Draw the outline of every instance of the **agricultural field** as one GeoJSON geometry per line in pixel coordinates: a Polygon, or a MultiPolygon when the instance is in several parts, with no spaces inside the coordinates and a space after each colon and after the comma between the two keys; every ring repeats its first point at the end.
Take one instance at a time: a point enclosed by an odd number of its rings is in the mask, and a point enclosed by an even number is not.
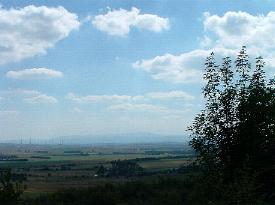
{"type": "Polygon", "coordinates": [[[53,192],[66,188],[73,188],[93,186],[104,183],[108,183],[119,182],[127,180],[132,180],[138,178],[144,179],[164,173],[170,173],[182,166],[188,165],[194,161],[194,154],[186,144],[174,143],[163,144],[108,144],[86,145],[41,145],[9,144],[0,144],[0,169],[11,168],[12,172],[17,179],[22,180],[26,188],[25,195],[34,195],[42,193],[53,192]],[[117,161],[138,166],[139,170],[138,174],[117,175],[114,177],[109,170],[115,165],[112,163],[117,161]],[[99,169],[103,167],[105,171],[99,175],[99,169]]]}

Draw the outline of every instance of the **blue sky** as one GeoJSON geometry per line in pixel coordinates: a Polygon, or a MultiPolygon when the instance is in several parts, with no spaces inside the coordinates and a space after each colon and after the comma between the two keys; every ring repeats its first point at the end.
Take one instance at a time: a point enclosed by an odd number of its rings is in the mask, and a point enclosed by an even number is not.
{"type": "Polygon", "coordinates": [[[201,95],[203,63],[205,56],[215,50],[220,56],[235,55],[242,45],[246,45],[252,58],[258,55],[263,55],[267,63],[267,74],[271,77],[274,73],[275,41],[273,37],[275,33],[275,3],[270,0],[225,1],[219,0],[213,1],[201,0],[185,1],[151,0],[93,1],[89,0],[39,1],[1,0],[0,14],[0,134],[3,139],[11,139],[21,137],[32,137],[49,138],[57,136],[132,133],[152,133],[178,135],[185,135],[187,127],[200,109],[202,102],[201,95]]]}

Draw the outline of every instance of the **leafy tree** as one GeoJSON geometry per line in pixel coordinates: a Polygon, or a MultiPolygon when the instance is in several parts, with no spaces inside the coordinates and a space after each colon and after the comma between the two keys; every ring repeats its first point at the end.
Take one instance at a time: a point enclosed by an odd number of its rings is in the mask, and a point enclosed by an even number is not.
{"type": "Polygon", "coordinates": [[[199,150],[200,152],[199,158],[200,162],[208,171],[215,170],[217,167],[218,159],[219,161],[218,154],[218,140],[219,142],[218,135],[218,128],[217,126],[219,118],[216,114],[218,112],[219,106],[218,102],[219,96],[219,84],[220,78],[218,74],[218,67],[215,62],[214,53],[211,53],[209,57],[207,57],[205,65],[205,73],[203,77],[207,82],[203,90],[204,97],[206,101],[205,108],[195,119],[193,126],[188,129],[193,131],[192,135],[193,139],[191,140],[191,144],[195,150],[199,150]]]}
{"type": "Polygon", "coordinates": [[[205,107],[195,119],[193,125],[188,129],[192,131],[191,135],[192,139],[190,143],[197,153],[199,162],[205,170],[206,175],[210,181],[221,182],[222,186],[217,185],[215,186],[227,191],[224,195],[231,199],[232,204],[248,204],[255,200],[255,197],[271,200],[275,199],[275,102],[274,79],[269,80],[268,85],[263,67],[265,63],[261,57],[256,58],[256,64],[252,73],[250,61],[246,51],[246,47],[242,47],[241,51],[237,56],[235,63],[235,72],[232,68],[231,61],[229,57],[224,58],[221,66],[216,65],[213,52],[206,58],[204,79],[206,82],[203,92],[205,100],[205,107]]]}
{"type": "Polygon", "coordinates": [[[275,171],[274,167],[275,163],[275,113],[275,97],[274,89],[266,85],[266,79],[264,71],[263,72],[264,63],[261,57],[257,57],[256,60],[256,67],[251,77],[250,83],[247,89],[248,95],[239,112],[241,113],[237,133],[238,141],[238,145],[236,152],[239,156],[239,160],[243,163],[238,165],[240,168],[245,167],[250,169],[250,175],[255,176],[259,188],[258,192],[262,192],[262,195],[266,198],[274,198],[275,190],[274,188],[275,184],[275,171]]]}
{"type": "Polygon", "coordinates": [[[24,189],[21,183],[12,183],[11,178],[12,180],[12,177],[11,170],[1,170],[0,175],[0,204],[11,205],[18,204],[19,200],[20,197],[23,192],[24,189]]]}
{"type": "Polygon", "coordinates": [[[137,175],[143,172],[143,168],[138,165],[135,161],[127,160],[115,160],[111,162],[112,167],[111,167],[109,175],[112,176],[132,176],[137,175]]]}
{"type": "Polygon", "coordinates": [[[97,175],[100,176],[104,176],[107,170],[103,165],[100,165],[96,172],[97,175]]]}

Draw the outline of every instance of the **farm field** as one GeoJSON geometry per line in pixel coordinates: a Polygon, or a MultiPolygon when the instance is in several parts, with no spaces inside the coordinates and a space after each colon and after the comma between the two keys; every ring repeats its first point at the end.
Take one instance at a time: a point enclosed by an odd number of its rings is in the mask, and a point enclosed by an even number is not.
{"type": "Polygon", "coordinates": [[[109,144],[87,145],[40,145],[8,144],[0,144],[0,153],[2,157],[0,163],[0,169],[10,168],[17,179],[22,180],[23,184],[26,185],[25,195],[36,195],[42,193],[54,192],[66,188],[73,188],[93,186],[106,183],[118,183],[124,181],[128,181],[138,179],[144,179],[156,177],[162,173],[172,172],[182,166],[188,165],[193,162],[194,158],[193,154],[186,144],[167,143],[169,144],[109,144]],[[107,170],[112,167],[112,163],[116,160],[133,162],[140,166],[143,171],[137,176],[118,176],[114,177],[107,175],[98,175],[99,168],[103,167],[107,170]]]}

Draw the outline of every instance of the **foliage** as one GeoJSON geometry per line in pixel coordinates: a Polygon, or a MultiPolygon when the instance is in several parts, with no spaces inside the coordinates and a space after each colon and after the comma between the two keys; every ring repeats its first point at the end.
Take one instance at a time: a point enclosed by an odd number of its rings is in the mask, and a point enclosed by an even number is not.
{"type": "Polygon", "coordinates": [[[190,143],[197,153],[199,162],[205,171],[205,176],[208,180],[214,177],[216,186],[213,188],[223,193],[221,197],[226,198],[228,204],[248,204],[255,203],[259,198],[269,202],[275,200],[275,110],[275,98],[274,79],[267,81],[263,68],[265,63],[261,57],[256,58],[255,68],[253,72],[244,46],[236,58],[235,65],[235,70],[232,69],[232,63],[229,57],[224,58],[222,65],[216,65],[214,52],[206,59],[204,79],[206,82],[203,92],[205,100],[205,107],[202,111],[195,119],[193,125],[188,129],[192,131],[192,139],[190,143]]]}
{"type": "Polygon", "coordinates": [[[41,197],[25,199],[23,203],[25,205],[57,205],[61,204],[66,205],[86,205],[90,204],[97,205],[146,205],[165,205],[169,204],[178,205],[188,203],[190,190],[193,187],[195,178],[192,175],[184,177],[161,177],[157,179],[150,179],[126,182],[127,183],[122,183],[99,185],[93,187],[77,189],[70,189],[61,191],[51,194],[41,195],[41,197]]]}
{"type": "Polygon", "coordinates": [[[96,174],[100,176],[117,177],[122,176],[127,177],[141,175],[143,174],[143,168],[139,166],[139,164],[134,160],[113,160],[115,161],[111,161],[111,167],[112,168],[108,169],[101,165],[98,169],[96,173],[96,174]]]}
{"type": "Polygon", "coordinates": [[[12,175],[10,170],[1,170],[0,175],[0,204],[11,205],[13,205],[19,203],[19,201],[20,197],[23,192],[24,188],[22,184],[18,182],[14,183],[12,183],[11,178],[12,180],[12,175]]]}

